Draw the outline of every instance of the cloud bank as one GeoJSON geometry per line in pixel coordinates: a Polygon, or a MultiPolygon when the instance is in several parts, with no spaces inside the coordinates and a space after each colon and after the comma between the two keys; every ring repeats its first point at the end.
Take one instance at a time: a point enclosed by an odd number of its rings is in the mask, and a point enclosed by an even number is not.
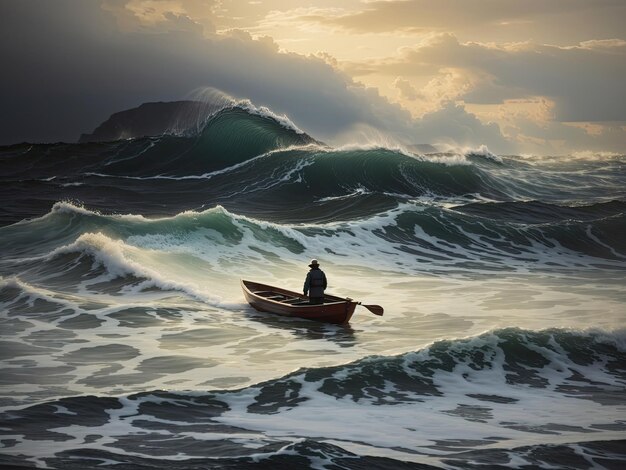
{"type": "Polygon", "coordinates": [[[451,33],[433,34],[415,46],[402,48],[394,56],[344,64],[344,68],[349,75],[366,78],[371,75],[388,76],[398,90],[401,99],[415,103],[414,111],[432,108],[445,110],[447,101],[462,102],[467,107],[478,109],[490,109],[505,135],[521,148],[546,153],[571,150],[582,146],[588,149],[622,151],[626,145],[626,86],[626,41],[620,39],[592,40],[569,46],[544,45],[531,42],[492,44],[470,42],[462,43],[451,33]]]}
{"type": "Polygon", "coordinates": [[[367,2],[361,10],[335,14],[309,16],[306,20],[337,27],[356,33],[413,32],[418,34],[424,31],[454,31],[459,33],[470,32],[474,35],[498,35],[502,38],[508,36],[540,36],[542,40],[556,38],[567,41],[575,40],[583,32],[593,37],[623,35],[623,20],[626,14],[626,4],[621,0],[527,0],[477,0],[469,2],[465,0],[383,0],[367,2]]]}
{"type": "MultiPolygon", "coordinates": [[[[237,30],[218,35],[208,26],[198,24],[185,15],[153,10],[152,17],[134,15],[125,1],[110,1],[103,3],[62,0],[51,2],[23,0],[2,4],[0,12],[6,23],[0,48],[5,64],[11,64],[2,75],[2,122],[0,126],[0,142],[5,144],[22,141],[75,141],[81,132],[88,132],[112,113],[150,101],[179,100],[198,87],[213,86],[237,97],[248,98],[257,104],[268,106],[278,113],[286,113],[302,128],[317,137],[332,139],[335,135],[349,131],[352,127],[364,124],[397,136],[404,141],[454,139],[454,122],[432,135],[416,135],[416,126],[408,112],[384,98],[374,89],[359,85],[346,75],[319,58],[279,52],[271,38],[253,39],[248,33],[237,30]]],[[[473,130],[465,127],[462,134],[479,143],[485,138],[484,131],[492,129],[475,120],[473,130]]]]}
{"type": "MultiPolygon", "coordinates": [[[[622,83],[626,80],[625,41],[618,39],[587,40],[571,46],[554,46],[527,42],[494,44],[462,42],[452,33],[431,34],[390,56],[350,62],[340,61],[328,54],[302,55],[281,51],[271,37],[255,37],[242,30],[220,30],[216,25],[227,2],[212,0],[103,0],[99,2],[74,0],[13,0],[0,3],[2,23],[0,49],[5,66],[0,78],[0,144],[19,142],[75,141],[81,133],[88,132],[113,113],[146,102],[183,100],[200,87],[211,86],[287,115],[301,128],[317,138],[330,141],[355,129],[372,128],[403,143],[443,143],[460,146],[489,145],[493,151],[509,153],[529,149],[541,153],[579,149],[615,150],[624,148],[626,112],[622,83]],[[385,77],[404,103],[413,103],[420,112],[400,106],[373,87],[356,82],[374,74],[385,77]],[[512,116],[509,105],[514,101],[539,104],[544,121],[532,118],[532,113],[512,116]],[[504,106],[502,113],[493,112],[497,124],[473,113],[482,106],[504,106]]],[[[367,2],[362,13],[333,15],[335,27],[376,30],[403,27],[396,18],[397,9],[419,6],[420,1],[367,2]]],[[[476,17],[476,23],[538,17],[565,0],[554,3],[531,2],[530,14],[509,1],[494,8],[490,16],[476,17]]],[[[445,28],[442,6],[434,6],[415,25],[445,28]]],[[[597,8],[615,11],[614,1],[600,0],[597,8]]],[[[581,11],[587,8],[585,2],[573,0],[568,5],[581,11]]],[[[307,21],[328,22],[322,15],[307,21]]],[[[444,0],[448,7],[458,0],[444,0]]],[[[459,14],[450,16],[451,25],[459,14]]]]}
{"type": "Polygon", "coordinates": [[[458,94],[466,103],[487,104],[501,103],[507,99],[527,98],[531,96],[546,96],[556,101],[555,119],[561,121],[626,121],[626,90],[624,83],[626,76],[626,41],[617,39],[587,41],[576,45],[563,47],[537,44],[530,42],[495,45],[475,43],[462,43],[452,34],[447,33],[434,36],[414,48],[403,48],[397,56],[353,65],[352,73],[357,76],[371,73],[407,76],[431,75],[433,71],[463,69],[467,71],[466,76],[474,75],[477,79],[468,89],[458,94]]]}

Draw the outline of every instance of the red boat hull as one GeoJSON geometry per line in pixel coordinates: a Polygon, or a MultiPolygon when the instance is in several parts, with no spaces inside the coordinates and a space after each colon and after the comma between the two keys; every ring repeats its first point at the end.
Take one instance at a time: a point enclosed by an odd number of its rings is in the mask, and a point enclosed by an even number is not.
{"type": "Polygon", "coordinates": [[[244,295],[249,304],[257,310],[289,317],[295,317],[322,322],[336,324],[345,324],[349,322],[358,303],[351,300],[330,295],[325,295],[324,304],[318,305],[310,305],[307,297],[299,293],[276,287],[250,281],[242,280],[241,284],[244,295]]]}

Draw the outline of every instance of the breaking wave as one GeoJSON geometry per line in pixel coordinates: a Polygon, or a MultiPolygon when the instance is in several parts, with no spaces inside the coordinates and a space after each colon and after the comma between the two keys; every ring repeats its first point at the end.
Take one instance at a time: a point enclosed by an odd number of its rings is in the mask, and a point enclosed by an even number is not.
{"type": "Polygon", "coordinates": [[[608,447],[613,430],[624,430],[624,425],[612,412],[613,404],[621,402],[626,387],[626,338],[623,332],[550,330],[536,331],[507,328],[470,338],[437,342],[425,349],[392,357],[371,357],[341,366],[304,369],[280,378],[235,391],[189,392],[147,392],[118,398],[89,396],[66,398],[2,413],[2,434],[12,437],[7,445],[14,455],[36,440],[35,462],[56,468],[71,465],[140,465],[155,468],[190,466],[265,468],[302,466],[326,468],[361,468],[376,464],[377,468],[396,468],[400,461],[407,466],[429,463],[429,468],[465,468],[469,460],[479,467],[492,465],[497,454],[499,465],[523,465],[542,466],[577,452],[586,465],[598,465],[608,457],[614,462],[626,460],[618,441],[608,447]],[[564,441],[573,431],[590,435],[588,439],[570,447],[564,441]],[[582,417],[572,411],[583,404],[594,412],[582,417]]]}

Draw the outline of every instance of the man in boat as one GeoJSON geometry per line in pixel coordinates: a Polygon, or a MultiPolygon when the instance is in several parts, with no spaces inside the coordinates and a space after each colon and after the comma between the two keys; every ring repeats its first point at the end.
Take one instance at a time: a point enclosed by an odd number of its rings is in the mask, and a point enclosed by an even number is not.
{"type": "Polygon", "coordinates": [[[324,272],[319,267],[318,259],[312,259],[309,265],[311,269],[307,274],[303,290],[304,295],[309,297],[309,303],[315,305],[324,303],[324,291],[327,286],[327,280],[324,272]]]}

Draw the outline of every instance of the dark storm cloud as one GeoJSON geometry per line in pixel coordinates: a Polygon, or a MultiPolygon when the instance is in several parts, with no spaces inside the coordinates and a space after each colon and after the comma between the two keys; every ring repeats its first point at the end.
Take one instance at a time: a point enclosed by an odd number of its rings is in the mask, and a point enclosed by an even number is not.
{"type": "Polygon", "coordinates": [[[4,66],[1,81],[2,121],[0,127],[0,143],[23,141],[75,141],[81,132],[89,131],[112,113],[148,101],[167,101],[185,98],[186,94],[200,86],[214,86],[237,97],[249,98],[258,105],[269,105],[275,112],[286,113],[303,129],[323,137],[360,122],[383,128],[408,126],[409,114],[373,92],[362,88],[321,60],[293,54],[278,53],[276,45],[270,40],[253,40],[245,31],[224,35],[203,35],[201,29],[187,17],[170,14],[165,22],[156,27],[124,32],[119,29],[119,18],[101,8],[98,2],[62,0],[51,2],[36,0],[2,2],[0,13],[3,25],[0,49],[4,66]]]}
{"type": "Polygon", "coordinates": [[[276,113],[285,113],[301,128],[317,138],[332,140],[340,134],[342,139],[353,129],[366,125],[403,142],[444,142],[472,145],[487,143],[494,151],[513,152],[513,145],[505,140],[496,124],[483,124],[461,106],[450,103],[418,120],[413,120],[408,111],[382,97],[377,90],[356,84],[350,77],[318,58],[280,52],[270,37],[254,40],[243,30],[218,35],[210,25],[210,16],[205,17],[201,26],[183,14],[164,10],[157,21],[144,21],[127,8],[126,0],[108,0],[104,2],[69,0],[46,1],[40,0],[1,1],[0,16],[2,22],[0,48],[3,65],[0,90],[0,144],[28,141],[32,142],[75,141],[81,133],[91,131],[112,113],[148,102],[186,99],[192,91],[205,86],[216,87],[238,98],[249,98],[254,104],[268,106],[276,113]]]}

